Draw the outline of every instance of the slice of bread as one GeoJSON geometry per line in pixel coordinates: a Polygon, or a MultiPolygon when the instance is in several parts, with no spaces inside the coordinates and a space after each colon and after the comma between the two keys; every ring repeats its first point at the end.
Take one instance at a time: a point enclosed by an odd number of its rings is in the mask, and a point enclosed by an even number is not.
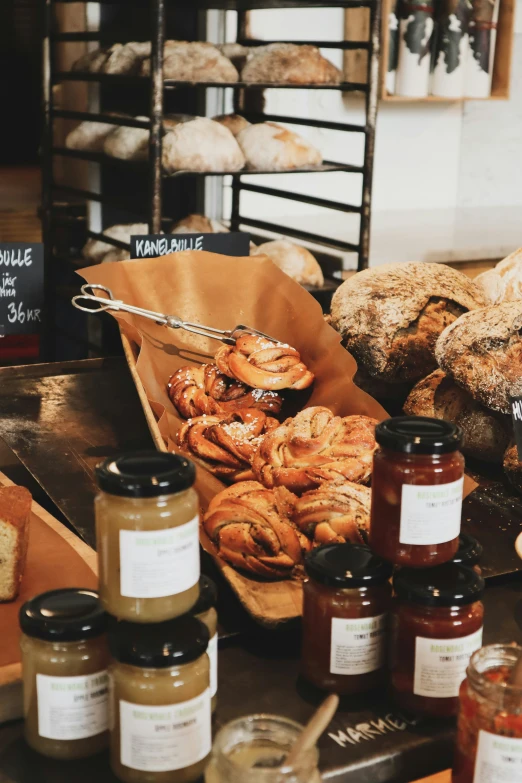
{"type": "Polygon", "coordinates": [[[29,532],[29,522],[32,498],[30,492],[24,487],[14,486],[0,488],[0,601],[8,601],[13,600],[17,597],[25,566],[29,532]]]}

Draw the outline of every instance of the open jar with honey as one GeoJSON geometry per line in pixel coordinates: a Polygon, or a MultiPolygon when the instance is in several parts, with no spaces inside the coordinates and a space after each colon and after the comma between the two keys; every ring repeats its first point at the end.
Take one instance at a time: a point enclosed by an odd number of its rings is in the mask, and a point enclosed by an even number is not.
{"type": "Polygon", "coordinates": [[[464,459],[459,451],[460,431],[453,423],[428,417],[404,416],[385,420],[376,426],[376,440],[380,448],[374,455],[369,543],[374,552],[395,565],[423,568],[437,565],[451,560],[458,550],[463,492],[464,459]]]}
{"type": "Polygon", "coordinates": [[[157,623],[182,615],[193,607],[199,595],[200,560],[199,555],[198,499],[192,486],[195,479],[195,468],[191,462],[177,455],[152,451],[133,453],[106,460],[95,470],[100,491],[95,503],[100,598],[107,611],[117,618],[142,623],[157,623]]]}

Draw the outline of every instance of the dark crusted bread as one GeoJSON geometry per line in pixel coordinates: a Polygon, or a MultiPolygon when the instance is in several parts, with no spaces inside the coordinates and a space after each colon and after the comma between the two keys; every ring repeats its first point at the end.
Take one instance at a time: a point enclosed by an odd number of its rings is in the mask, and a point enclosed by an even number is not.
{"type": "Polygon", "coordinates": [[[434,349],[437,338],[446,327],[467,311],[484,306],[483,294],[465,275],[445,265],[412,262],[384,265],[360,272],[344,282],[332,297],[331,324],[341,335],[344,345],[371,376],[390,382],[418,381],[436,368],[434,349]]]}
{"type": "Polygon", "coordinates": [[[454,378],[456,382],[471,394],[473,398],[487,407],[508,414],[510,410],[509,397],[522,395],[522,301],[517,302],[507,302],[465,314],[443,332],[437,341],[436,350],[436,357],[441,368],[454,378]]]}
{"type": "Polygon", "coordinates": [[[507,477],[510,482],[515,489],[522,494],[522,461],[519,460],[517,447],[516,444],[512,444],[507,450],[504,456],[503,466],[507,477]]]}
{"type": "Polygon", "coordinates": [[[512,436],[511,418],[489,410],[473,400],[470,394],[460,387],[441,370],[436,370],[416,385],[412,390],[404,406],[404,412],[409,415],[427,416],[446,420],[452,422],[461,428],[463,438],[461,450],[465,455],[488,462],[501,463],[506,449],[512,436]]]}

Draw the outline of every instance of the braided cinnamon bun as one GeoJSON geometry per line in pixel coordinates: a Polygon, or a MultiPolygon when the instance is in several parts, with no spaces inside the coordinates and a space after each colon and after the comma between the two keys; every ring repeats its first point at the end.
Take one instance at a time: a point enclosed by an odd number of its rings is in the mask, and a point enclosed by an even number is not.
{"type": "Polygon", "coordinates": [[[167,385],[169,397],[181,416],[187,419],[201,415],[228,414],[243,408],[254,408],[269,413],[276,414],[281,410],[282,398],[275,392],[247,388],[244,384],[225,375],[214,365],[207,365],[197,366],[184,366],[177,370],[171,377],[167,385]]]}
{"type": "Polygon", "coordinates": [[[325,481],[352,481],[365,484],[371,475],[373,455],[376,448],[375,431],[376,420],[365,416],[358,415],[343,417],[335,416],[328,408],[316,406],[305,409],[269,433],[263,440],[253,461],[253,469],[256,479],[268,487],[285,486],[297,494],[313,489],[325,481]]]}
{"type": "Polygon", "coordinates": [[[218,367],[224,374],[255,388],[269,390],[279,390],[287,388],[300,390],[308,387],[312,384],[314,377],[301,360],[299,352],[290,346],[273,342],[262,337],[246,334],[238,338],[234,346],[223,345],[216,353],[215,360],[218,367]]]}
{"type": "Polygon", "coordinates": [[[178,445],[192,456],[197,458],[206,469],[223,480],[234,482],[253,479],[251,463],[263,436],[279,425],[277,420],[256,409],[242,409],[226,417],[205,415],[193,418],[184,423],[177,436],[178,445]]]}
{"type": "Polygon", "coordinates": [[[302,531],[318,545],[333,543],[365,543],[361,530],[367,532],[369,528],[371,493],[370,488],[348,481],[340,483],[326,482],[316,489],[305,493],[296,501],[292,519],[302,531]]]}
{"type": "Polygon", "coordinates": [[[285,578],[291,575],[297,565],[302,564],[304,554],[311,549],[311,543],[289,519],[296,497],[282,487],[271,490],[254,481],[245,481],[224,490],[213,498],[204,517],[203,524],[208,535],[215,545],[220,556],[239,569],[269,578],[285,578]]]}

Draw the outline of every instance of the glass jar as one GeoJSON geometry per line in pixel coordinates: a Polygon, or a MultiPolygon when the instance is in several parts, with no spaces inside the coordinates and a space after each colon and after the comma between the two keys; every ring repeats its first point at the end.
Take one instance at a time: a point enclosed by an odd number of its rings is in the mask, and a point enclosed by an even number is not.
{"type": "Polygon", "coordinates": [[[369,543],[375,553],[396,565],[415,567],[429,567],[450,561],[457,552],[461,521],[461,512],[463,488],[464,460],[459,452],[460,432],[455,425],[446,421],[424,417],[405,416],[385,420],[376,426],[376,440],[381,448],[374,455],[369,543]]]}
{"type": "Polygon", "coordinates": [[[308,578],[304,584],[304,596],[302,630],[301,673],[309,682],[322,689],[342,694],[351,694],[375,688],[383,683],[391,592],[390,580],[392,569],[389,564],[372,554],[368,547],[346,543],[322,546],[314,550],[306,557],[305,568],[308,578]]]}
{"type": "Polygon", "coordinates": [[[110,732],[111,766],[116,776],[126,783],[192,783],[202,775],[211,749],[211,712],[209,659],[206,654],[209,638],[208,628],[190,614],[167,622],[149,625],[145,628],[125,621],[116,624],[109,630],[109,646],[113,660],[109,668],[110,700],[110,732]]]}
{"type": "Polygon", "coordinates": [[[485,585],[484,580],[472,569],[453,563],[449,563],[430,569],[400,569],[394,579],[395,596],[392,617],[391,652],[391,688],[395,700],[400,707],[414,713],[436,717],[449,717],[457,714],[459,686],[464,678],[470,656],[482,645],[483,607],[481,600],[485,585]]]}
{"type": "Polygon", "coordinates": [[[288,769],[284,769],[284,761],[303,729],[302,725],[286,718],[272,715],[259,714],[240,718],[229,723],[220,730],[215,739],[210,762],[205,771],[205,783],[321,783],[321,777],[318,770],[318,752],[315,746],[300,755],[298,765],[288,769]]]}
{"type": "Polygon", "coordinates": [[[210,637],[207,652],[210,662],[210,684],[212,712],[214,712],[217,706],[218,668],[218,640],[217,627],[218,615],[215,607],[217,600],[217,589],[215,584],[210,578],[205,575],[201,575],[199,582],[199,598],[191,613],[207,626],[210,637]]]}
{"type": "Polygon", "coordinates": [[[107,617],[95,591],[68,588],[46,592],[25,603],[20,610],[23,693],[26,741],[36,751],[46,756],[58,759],[75,759],[87,757],[103,749],[108,744],[108,681],[107,668],[109,656],[105,636],[107,617]]]}
{"type": "Polygon", "coordinates": [[[459,537],[459,543],[456,555],[453,557],[452,562],[460,564],[472,568],[480,575],[482,573],[479,565],[478,565],[483,553],[483,546],[472,536],[462,532],[459,537]]]}
{"type": "Polygon", "coordinates": [[[509,678],[517,661],[522,654],[522,646],[495,644],[483,647],[472,656],[467,671],[467,677],[460,687],[460,703],[455,757],[452,776],[453,783],[518,783],[522,780],[522,687],[508,684],[509,678]]]}
{"type": "Polygon", "coordinates": [[[151,451],[140,452],[109,459],[96,468],[96,475],[100,492],[95,502],[100,597],[107,611],[115,617],[141,623],[161,622],[181,615],[190,610],[198,599],[200,570],[198,515],[198,497],[192,488],[195,478],[194,464],[177,455],[151,451]]]}

